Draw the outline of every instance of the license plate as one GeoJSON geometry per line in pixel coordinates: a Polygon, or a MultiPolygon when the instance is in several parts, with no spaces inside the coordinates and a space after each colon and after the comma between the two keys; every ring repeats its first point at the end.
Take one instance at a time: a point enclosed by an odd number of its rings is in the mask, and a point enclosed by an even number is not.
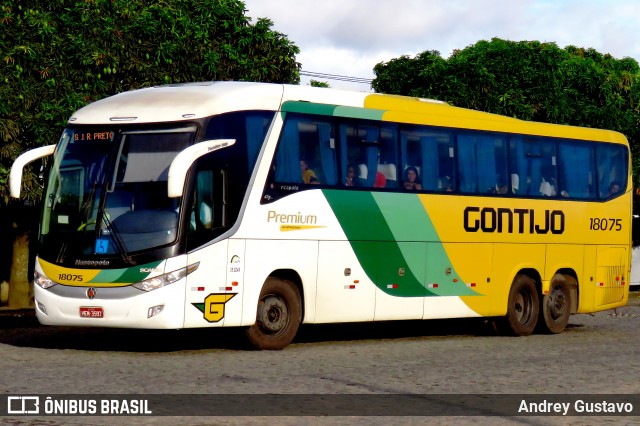
{"type": "Polygon", "coordinates": [[[103,318],[104,316],[104,312],[102,307],[80,307],[80,316],[84,318],[103,318]]]}

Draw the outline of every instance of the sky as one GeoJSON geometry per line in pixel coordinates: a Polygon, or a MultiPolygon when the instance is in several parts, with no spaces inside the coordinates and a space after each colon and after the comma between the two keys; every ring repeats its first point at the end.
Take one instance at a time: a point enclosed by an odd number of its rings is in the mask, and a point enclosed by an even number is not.
{"type": "MultiPolygon", "coordinates": [[[[603,54],[608,53],[617,58],[632,57],[640,62],[640,0],[319,0],[244,0],[247,10],[246,14],[254,23],[260,16],[274,21],[272,29],[282,33],[301,50],[296,59],[303,66],[301,71],[370,79],[374,79],[373,68],[376,64],[406,55],[412,57],[421,52],[437,50],[443,58],[448,58],[454,49],[463,49],[481,40],[489,40],[495,37],[515,41],[529,41],[554,42],[561,48],[571,45],[587,48],[593,48],[603,54]]],[[[301,84],[309,84],[310,79],[327,82],[334,88],[371,92],[370,84],[355,83],[301,75],[301,84]]]]}

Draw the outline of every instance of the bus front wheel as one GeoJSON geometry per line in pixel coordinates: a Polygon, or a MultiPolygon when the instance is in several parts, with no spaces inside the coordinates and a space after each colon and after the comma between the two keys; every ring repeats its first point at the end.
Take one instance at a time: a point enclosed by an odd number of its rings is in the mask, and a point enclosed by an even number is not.
{"type": "Polygon", "coordinates": [[[252,346],[260,350],[280,350],[287,346],[294,338],[301,322],[302,313],[300,292],[293,282],[273,277],[268,277],[264,284],[259,299],[257,308],[256,321],[246,332],[247,337],[252,346]]]}
{"type": "Polygon", "coordinates": [[[555,274],[551,281],[549,293],[543,296],[542,302],[540,308],[540,314],[542,321],[539,321],[538,327],[540,332],[555,334],[562,332],[568,323],[571,311],[571,303],[569,281],[573,278],[560,274],[555,274]]]}
{"type": "Polygon", "coordinates": [[[506,316],[498,319],[495,323],[497,331],[501,334],[516,336],[526,336],[532,334],[537,324],[539,313],[539,298],[534,279],[524,274],[518,274],[514,279],[510,289],[506,316]]]}

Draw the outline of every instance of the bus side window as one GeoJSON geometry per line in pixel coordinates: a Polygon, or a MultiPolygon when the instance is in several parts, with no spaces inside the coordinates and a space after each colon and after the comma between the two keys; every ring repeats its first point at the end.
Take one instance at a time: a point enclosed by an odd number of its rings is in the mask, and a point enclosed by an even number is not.
{"type": "Polygon", "coordinates": [[[191,232],[199,232],[214,229],[218,229],[227,226],[226,209],[227,204],[226,199],[226,171],[222,169],[216,170],[200,170],[197,172],[191,210],[189,220],[189,228],[191,232]]]}
{"type": "Polygon", "coordinates": [[[398,163],[397,140],[397,126],[389,123],[379,123],[379,141],[380,157],[377,169],[377,173],[384,176],[385,188],[393,189],[398,187],[398,179],[402,177],[398,173],[396,164],[398,163]]]}
{"type": "Polygon", "coordinates": [[[450,133],[444,132],[421,126],[405,126],[400,133],[401,151],[401,161],[403,173],[405,180],[403,187],[408,188],[415,185],[408,180],[407,173],[410,168],[417,173],[416,184],[420,185],[422,189],[432,191],[451,192],[455,190],[454,155],[453,139],[450,133]]]}
{"type": "Polygon", "coordinates": [[[509,152],[511,168],[510,180],[512,193],[525,196],[540,197],[556,197],[559,192],[557,174],[558,176],[557,164],[556,143],[552,142],[516,136],[510,139],[509,152]]]}
{"type": "Polygon", "coordinates": [[[342,172],[341,181],[346,184],[349,167],[351,164],[358,178],[355,185],[345,185],[381,189],[398,187],[397,152],[397,126],[393,124],[374,122],[363,120],[350,120],[340,125],[339,130],[342,163],[341,168],[342,172]]]}
{"type": "Polygon", "coordinates": [[[194,195],[193,206],[190,220],[192,229],[204,228],[202,229],[211,229],[213,222],[212,216],[213,196],[213,177],[212,179],[213,171],[209,170],[204,170],[197,173],[195,194],[194,195]]]}
{"type": "Polygon", "coordinates": [[[495,194],[506,193],[507,177],[507,153],[505,139],[498,136],[466,132],[458,135],[458,166],[460,181],[460,191],[466,193],[495,194]]]}
{"type": "Polygon", "coordinates": [[[307,184],[338,185],[335,141],[332,123],[308,117],[298,117],[290,115],[284,125],[272,167],[275,182],[294,184],[307,184]]]}
{"type": "Polygon", "coordinates": [[[560,194],[564,197],[583,199],[595,198],[594,183],[594,153],[593,144],[590,145],[576,142],[572,142],[562,141],[559,146],[559,166],[561,175],[560,184],[560,194]]]}
{"type": "Polygon", "coordinates": [[[626,148],[620,145],[606,144],[602,143],[596,147],[596,157],[598,180],[599,198],[604,199],[616,196],[624,192],[627,185],[627,178],[626,173],[628,161],[627,152],[626,148]]]}

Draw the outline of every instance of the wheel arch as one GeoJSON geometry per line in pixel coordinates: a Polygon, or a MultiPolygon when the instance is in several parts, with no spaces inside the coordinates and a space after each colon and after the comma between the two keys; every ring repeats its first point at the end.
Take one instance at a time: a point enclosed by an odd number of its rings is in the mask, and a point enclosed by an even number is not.
{"type": "Polygon", "coordinates": [[[514,276],[514,280],[517,275],[525,275],[529,277],[534,280],[538,293],[541,294],[542,292],[542,280],[541,275],[536,269],[532,268],[521,268],[514,276]]]}
{"type": "Polygon", "coordinates": [[[576,313],[578,309],[579,299],[579,281],[578,276],[576,272],[573,268],[561,268],[556,271],[554,275],[559,274],[563,275],[572,279],[573,281],[569,283],[570,291],[571,313],[576,313]]]}
{"type": "Polygon", "coordinates": [[[300,299],[302,311],[302,320],[304,323],[305,315],[305,295],[301,276],[298,272],[292,269],[279,269],[272,271],[268,276],[291,282],[296,286],[300,295],[300,299]]]}

